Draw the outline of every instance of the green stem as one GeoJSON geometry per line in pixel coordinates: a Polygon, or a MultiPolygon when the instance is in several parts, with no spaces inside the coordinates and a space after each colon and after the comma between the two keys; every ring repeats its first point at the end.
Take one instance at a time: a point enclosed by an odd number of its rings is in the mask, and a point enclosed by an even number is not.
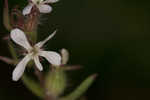
{"type": "Polygon", "coordinates": [[[11,30],[12,28],[11,24],[10,24],[9,11],[8,4],[8,0],[5,0],[4,3],[3,16],[3,23],[5,27],[7,30],[11,30]]]}
{"type": "Polygon", "coordinates": [[[16,63],[18,61],[16,53],[13,46],[12,47],[12,42],[9,41],[8,44],[11,55],[15,61],[16,63]]]}

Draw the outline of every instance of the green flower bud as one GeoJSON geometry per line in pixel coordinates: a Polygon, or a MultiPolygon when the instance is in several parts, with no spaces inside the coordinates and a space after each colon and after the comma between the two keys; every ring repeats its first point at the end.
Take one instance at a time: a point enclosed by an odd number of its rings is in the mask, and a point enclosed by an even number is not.
{"type": "Polygon", "coordinates": [[[66,87],[66,75],[63,69],[59,67],[56,67],[56,68],[49,72],[49,73],[46,78],[45,83],[46,88],[50,94],[50,95],[54,95],[52,96],[57,97],[64,92],[64,90],[66,87]]]}

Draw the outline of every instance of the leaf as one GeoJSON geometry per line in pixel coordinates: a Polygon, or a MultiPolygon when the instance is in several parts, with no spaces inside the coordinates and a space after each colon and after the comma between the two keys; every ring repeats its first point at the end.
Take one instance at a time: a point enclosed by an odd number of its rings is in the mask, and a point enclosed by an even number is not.
{"type": "Polygon", "coordinates": [[[73,92],[66,96],[61,98],[60,100],[75,100],[79,98],[89,87],[94,81],[97,75],[95,74],[90,76],[82,82],[77,88],[77,90],[76,88],[73,92]]]}
{"type": "Polygon", "coordinates": [[[24,84],[32,93],[41,98],[44,98],[44,90],[39,86],[41,85],[37,84],[39,83],[30,78],[25,74],[24,74],[22,78],[22,80],[24,84]]]}

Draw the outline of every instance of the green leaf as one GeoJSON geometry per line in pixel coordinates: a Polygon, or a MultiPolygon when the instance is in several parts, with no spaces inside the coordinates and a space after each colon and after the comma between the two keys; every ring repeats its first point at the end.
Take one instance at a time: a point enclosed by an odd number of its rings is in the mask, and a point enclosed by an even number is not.
{"type": "Polygon", "coordinates": [[[32,93],[41,98],[44,98],[44,90],[39,86],[41,85],[37,84],[39,83],[30,78],[25,74],[24,74],[22,78],[22,80],[25,86],[30,90],[31,90],[32,93]]]}
{"type": "Polygon", "coordinates": [[[77,88],[77,90],[76,88],[73,92],[66,96],[61,98],[60,100],[75,100],[79,98],[89,87],[94,81],[97,75],[95,74],[90,76],[82,82],[77,88]]]}

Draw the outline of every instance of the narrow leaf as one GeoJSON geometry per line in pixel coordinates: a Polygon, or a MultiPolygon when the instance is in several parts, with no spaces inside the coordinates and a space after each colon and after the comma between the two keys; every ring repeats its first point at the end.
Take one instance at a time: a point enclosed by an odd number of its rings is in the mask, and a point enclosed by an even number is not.
{"type": "Polygon", "coordinates": [[[95,74],[91,76],[90,76],[81,83],[77,88],[78,89],[76,89],[70,94],[66,96],[61,98],[60,100],[75,100],[79,98],[89,87],[93,82],[95,79],[97,75],[95,74]]]}
{"type": "Polygon", "coordinates": [[[41,85],[37,84],[39,83],[30,78],[26,75],[24,74],[22,78],[22,80],[24,84],[32,93],[41,98],[44,98],[44,90],[39,86],[41,85]]]}

